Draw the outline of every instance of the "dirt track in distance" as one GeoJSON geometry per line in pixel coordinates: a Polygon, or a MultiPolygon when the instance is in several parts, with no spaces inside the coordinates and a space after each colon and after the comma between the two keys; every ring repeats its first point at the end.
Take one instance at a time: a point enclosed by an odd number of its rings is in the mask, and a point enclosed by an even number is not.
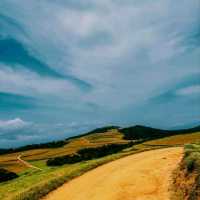
{"type": "Polygon", "coordinates": [[[17,158],[17,160],[27,167],[30,168],[31,168],[42,171],[42,169],[38,167],[34,166],[21,158],[23,156],[19,155],[17,158]]]}

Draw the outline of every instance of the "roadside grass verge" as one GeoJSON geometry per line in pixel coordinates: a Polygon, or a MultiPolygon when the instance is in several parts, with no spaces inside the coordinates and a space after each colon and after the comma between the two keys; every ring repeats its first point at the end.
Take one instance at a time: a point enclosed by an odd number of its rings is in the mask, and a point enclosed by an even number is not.
{"type": "Polygon", "coordinates": [[[200,143],[198,144],[191,144],[185,145],[185,146],[184,163],[187,169],[187,170],[189,173],[195,170],[196,171],[200,174],[200,143]]]}
{"type": "Polygon", "coordinates": [[[196,143],[198,144],[189,144],[185,145],[184,150],[184,155],[182,160],[177,170],[175,171],[173,179],[172,190],[172,200],[199,200],[200,198],[200,143],[196,143]]]}

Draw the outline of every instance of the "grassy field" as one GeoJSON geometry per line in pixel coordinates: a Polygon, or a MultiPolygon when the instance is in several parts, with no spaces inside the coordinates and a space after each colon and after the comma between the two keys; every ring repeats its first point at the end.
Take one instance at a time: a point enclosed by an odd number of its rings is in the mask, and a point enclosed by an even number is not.
{"type": "Polygon", "coordinates": [[[79,138],[71,139],[69,143],[63,147],[50,149],[37,149],[14,153],[3,155],[0,156],[0,167],[7,169],[11,171],[19,173],[24,171],[26,169],[17,159],[18,155],[22,155],[23,159],[27,161],[46,160],[49,158],[70,154],[75,152],[82,148],[90,147],[94,147],[101,146],[105,144],[110,144],[114,143],[116,144],[127,143],[127,140],[122,139],[123,135],[116,130],[114,130],[114,129],[104,133],[97,133],[79,138]]]}
{"type": "Polygon", "coordinates": [[[165,138],[155,140],[146,142],[143,144],[150,145],[161,145],[159,146],[166,145],[182,145],[190,143],[195,143],[200,141],[200,132],[195,132],[197,133],[192,133],[181,135],[172,136],[165,138]]]}
{"type": "Polygon", "coordinates": [[[128,141],[123,139],[123,136],[118,130],[114,129],[104,133],[97,133],[78,138],[71,139],[69,143],[62,148],[50,149],[42,149],[32,150],[16,153],[9,154],[0,156],[0,166],[16,172],[19,174],[19,178],[6,182],[0,184],[0,199],[5,200],[35,200],[51,191],[74,177],[78,176],[89,170],[107,162],[117,159],[124,156],[148,150],[153,149],[171,146],[182,145],[193,142],[200,142],[200,132],[175,136],[173,136],[166,138],[154,140],[142,143],[129,148],[125,149],[119,153],[110,155],[105,157],[88,161],[72,164],[65,165],[61,167],[46,167],[46,160],[53,157],[72,153],[82,148],[89,147],[94,147],[101,146],[105,144],[117,143],[119,144],[123,143],[127,143],[128,141]],[[17,159],[17,155],[22,155],[22,158],[27,161],[34,165],[43,169],[42,171],[39,171],[32,169],[27,168],[20,163],[17,159]]]}

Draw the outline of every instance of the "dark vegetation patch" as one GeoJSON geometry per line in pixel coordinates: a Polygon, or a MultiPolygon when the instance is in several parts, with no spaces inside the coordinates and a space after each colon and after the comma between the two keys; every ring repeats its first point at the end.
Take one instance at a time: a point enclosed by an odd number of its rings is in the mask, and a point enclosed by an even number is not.
{"type": "Polygon", "coordinates": [[[133,146],[136,143],[130,142],[129,143],[123,144],[109,144],[98,147],[90,148],[85,148],[78,151],[74,154],[51,158],[48,160],[47,161],[47,165],[50,166],[58,166],[66,164],[70,164],[93,159],[102,157],[108,155],[116,153],[126,148],[133,146]]]}
{"type": "Polygon", "coordinates": [[[16,173],[8,171],[8,170],[1,168],[0,169],[0,183],[3,182],[17,178],[18,176],[16,173]]]}
{"type": "Polygon", "coordinates": [[[120,129],[120,132],[124,134],[124,136],[123,138],[127,140],[137,140],[141,139],[146,140],[150,140],[162,138],[171,136],[175,135],[192,133],[200,131],[200,126],[198,126],[194,128],[178,130],[164,130],[148,127],[144,126],[140,126],[138,125],[136,126],[125,128],[120,129]]]}

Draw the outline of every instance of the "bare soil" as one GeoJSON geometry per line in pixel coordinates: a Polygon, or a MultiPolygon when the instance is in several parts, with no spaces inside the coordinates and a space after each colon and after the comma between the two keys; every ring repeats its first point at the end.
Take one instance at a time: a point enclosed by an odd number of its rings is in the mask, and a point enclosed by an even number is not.
{"type": "Polygon", "coordinates": [[[81,176],[76,178],[69,182],[52,192],[43,199],[45,200],[117,200],[169,200],[170,196],[169,186],[170,184],[171,175],[173,171],[181,160],[183,153],[183,148],[179,147],[172,147],[174,148],[169,148],[154,150],[128,156],[104,165],[97,168],[88,172],[81,176]]]}

